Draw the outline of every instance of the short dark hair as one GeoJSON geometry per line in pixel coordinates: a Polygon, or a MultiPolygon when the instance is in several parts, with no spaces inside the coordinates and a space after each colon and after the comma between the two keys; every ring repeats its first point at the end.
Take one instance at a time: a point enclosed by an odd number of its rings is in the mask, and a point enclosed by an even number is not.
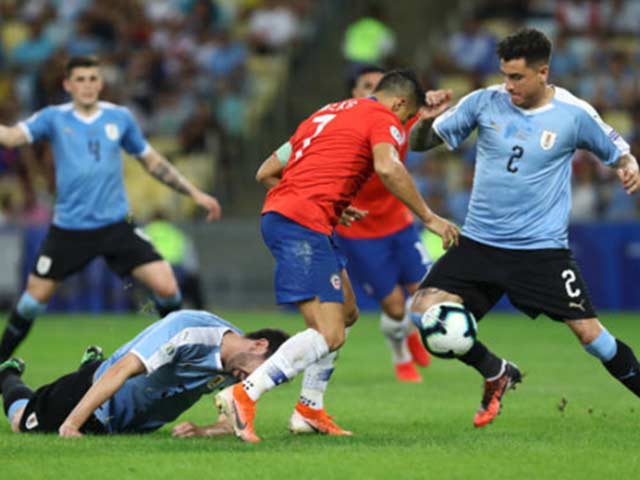
{"type": "Polygon", "coordinates": [[[347,89],[348,95],[351,95],[352,90],[355,88],[358,81],[361,76],[371,73],[380,73],[384,74],[385,70],[381,67],[374,65],[364,65],[354,71],[350,77],[347,82],[347,89]]]}
{"type": "Polygon", "coordinates": [[[523,28],[508,36],[501,40],[497,47],[497,54],[501,60],[508,61],[515,59],[524,58],[527,64],[542,62],[547,64],[550,60],[552,47],[550,41],[546,35],[538,30],[530,28],[523,28]]]}
{"type": "Polygon", "coordinates": [[[414,71],[410,70],[392,70],[386,74],[380,81],[374,92],[387,92],[395,95],[406,96],[408,100],[414,102],[417,107],[425,106],[424,91],[414,71]]]}
{"type": "Polygon", "coordinates": [[[91,55],[85,56],[73,56],[66,62],[65,67],[65,75],[68,79],[71,76],[73,69],[81,67],[100,67],[100,62],[98,58],[91,55]]]}
{"type": "Polygon", "coordinates": [[[262,329],[246,334],[245,337],[253,340],[264,339],[268,340],[268,346],[265,355],[265,359],[270,357],[289,337],[287,333],[281,330],[265,328],[267,329],[262,329]]]}

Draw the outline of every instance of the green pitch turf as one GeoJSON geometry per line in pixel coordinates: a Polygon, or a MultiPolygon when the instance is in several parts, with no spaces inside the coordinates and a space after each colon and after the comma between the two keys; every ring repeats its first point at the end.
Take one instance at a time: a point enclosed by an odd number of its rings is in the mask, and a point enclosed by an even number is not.
{"type": "MultiPolygon", "coordinates": [[[[343,427],[354,430],[352,438],[289,435],[286,425],[299,391],[299,380],[276,389],[260,400],[255,429],[264,441],[256,446],[243,444],[233,437],[183,440],[170,438],[171,424],[151,435],[61,439],[51,435],[12,435],[6,422],[0,423],[0,480],[27,479],[201,479],[439,479],[640,479],[640,405],[639,400],[610,378],[598,361],[584,353],[566,328],[548,320],[529,321],[522,316],[494,315],[480,323],[480,337],[496,352],[515,361],[526,375],[523,385],[505,397],[503,413],[493,425],[475,431],[471,421],[481,397],[481,380],[475,372],[456,361],[435,360],[424,373],[424,383],[416,385],[398,384],[393,377],[389,357],[374,315],[364,315],[352,332],[343,351],[327,397],[328,410],[343,427]]],[[[26,382],[36,387],[76,368],[85,345],[100,344],[108,354],[131,338],[153,319],[142,316],[85,316],[43,317],[18,353],[27,361],[26,382]]],[[[292,332],[301,329],[301,321],[295,314],[230,312],[223,316],[246,330],[275,325],[292,332]]],[[[640,351],[640,315],[602,315],[610,330],[640,351]]],[[[209,424],[216,416],[211,397],[206,397],[179,419],[209,424]]]]}

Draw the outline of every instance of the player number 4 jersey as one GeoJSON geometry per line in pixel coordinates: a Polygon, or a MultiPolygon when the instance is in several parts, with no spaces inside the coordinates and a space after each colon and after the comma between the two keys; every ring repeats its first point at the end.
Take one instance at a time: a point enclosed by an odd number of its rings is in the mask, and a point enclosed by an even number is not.
{"type": "Polygon", "coordinates": [[[284,169],[280,183],[268,192],[262,213],[274,211],[310,229],[327,235],[331,234],[344,208],[351,203],[357,192],[373,171],[373,147],[380,143],[391,143],[399,152],[406,143],[407,137],[400,121],[394,113],[374,99],[365,98],[347,100],[327,105],[302,122],[290,140],[291,154],[284,169]]]}

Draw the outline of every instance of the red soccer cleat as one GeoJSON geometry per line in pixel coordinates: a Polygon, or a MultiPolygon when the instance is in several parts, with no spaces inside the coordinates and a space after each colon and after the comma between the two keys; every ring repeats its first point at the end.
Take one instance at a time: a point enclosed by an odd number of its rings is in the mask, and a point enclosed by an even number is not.
{"type": "Polygon", "coordinates": [[[415,363],[422,367],[426,367],[430,364],[431,356],[424,346],[421,339],[418,331],[413,331],[407,338],[407,344],[413,360],[415,363]]]}
{"type": "Polygon", "coordinates": [[[218,409],[222,413],[228,418],[232,425],[235,435],[243,441],[255,443],[261,440],[255,433],[253,424],[255,416],[256,402],[251,399],[243,388],[242,383],[238,383],[221,391],[215,398],[215,402],[218,409]]]}
{"type": "Polygon", "coordinates": [[[314,409],[298,402],[290,419],[289,424],[289,430],[293,433],[314,433],[341,436],[351,436],[352,432],[343,429],[334,422],[332,417],[328,415],[324,409],[314,409]]]}
{"type": "Polygon", "coordinates": [[[422,378],[420,374],[412,361],[401,363],[395,364],[395,371],[397,380],[401,382],[412,383],[418,383],[422,382],[422,378]]]}
{"type": "Polygon", "coordinates": [[[503,396],[508,390],[516,388],[516,385],[522,381],[522,374],[514,364],[507,361],[503,374],[493,381],[486,380],[484,386],[484,391],[481,405],[474,417],[474,426],[478,428],[482,427],[492,422],[500,412],[502,404],[501,400],[503,396]]]}

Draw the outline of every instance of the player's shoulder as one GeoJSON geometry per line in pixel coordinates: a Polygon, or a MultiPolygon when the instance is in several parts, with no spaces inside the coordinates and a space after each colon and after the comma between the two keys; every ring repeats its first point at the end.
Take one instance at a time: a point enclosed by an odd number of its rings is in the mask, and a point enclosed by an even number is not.
{"type": "Polygon", "coordinates": [[[462,97],[459,103],[473,100],[479,104],[483,104],[484,102],[501,101],[508,98],[509,96],[504,83],[500,84],[495,84],[482,88],[477,89],[462,97]]]}
{"type": "Polygon", "coordinates": [[[568,90],[560,87],[554,86],[555,90],[554,101],[558,106],[579,116],[584,115],[595,118],[599,118],[599,115],[593,106],[585,100],[578,97],[573,94],[568,90]]]}
{"type": "Polygon", "coordinates": [[[167,324],[171,324],[175,328],[179,330],[198,328],[218,328],[231,329],[239,333],[239,329],[230,323],[215,314],[202,310],[185,310],[176,311],[166,316],[164,320],[167,324]]]}
{"type": "Polygon", "coordinates": [[[36,117],[40,116],[48,116],[63,115],[73,111],[73,104],[70,102],[61,104],[49,105],[34,113],[30,119],[38,118],[36,117]]]}
{"type": "Polygon", "coordinates": [[[100,101],[98,104],[100,109],[107,115],[117,117],[130,119],[134,119],[133,115],[129,109],[125,106],[105,101],[100,101]]]}

